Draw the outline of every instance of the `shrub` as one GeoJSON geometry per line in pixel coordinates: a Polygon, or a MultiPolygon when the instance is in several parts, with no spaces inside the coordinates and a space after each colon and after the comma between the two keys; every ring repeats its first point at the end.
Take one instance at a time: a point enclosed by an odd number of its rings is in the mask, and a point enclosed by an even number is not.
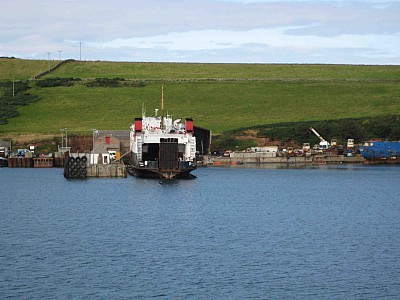
{"type": "Polygon", "coordinates": [[[38,80],[35,85],[43,88],[46,87],[68,86],[72,86],[73,85],[75,81],[79,81],[82,79],[76,78],[61,78],[57,77],[55,78],[47,78],[42,80],[38,80]]]}
{"type": "Polygon", "coordinates": [[[1,106],[0,115],[0,124],[6,124],[9,118],[17,117],[19,115],[18,111],[18,107],[27,105],[38,100],[39,97],[26,92],[30,88],[28,82],[19,81],[14,83],[14,97],[13,94],[13,85],[12,81],[6,81],[4,82],[0,82],[0,88],[2,92],[0,95],[0,108],[1,106]]]}
{"type": "Polygon", "coordinates": [[[87,87],[144,87],[145,83],[142,81],[127,81],[123,78],[117,78],[97,78],[94,80],[87,83],[86,84],[87,87]]]}

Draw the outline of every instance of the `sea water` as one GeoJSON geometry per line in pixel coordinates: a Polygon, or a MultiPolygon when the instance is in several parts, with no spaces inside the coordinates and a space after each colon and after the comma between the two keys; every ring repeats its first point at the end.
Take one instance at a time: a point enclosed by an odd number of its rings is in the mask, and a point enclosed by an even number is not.
{"type": "Polygon", "coordinates": [[[198,178],[190,180],[152,180],[139,178],[68,180],[64,178],[62,169],[0,169],[0,294],[2,299],[299,299],[399,299],[400,293],[400,166],[335,165],[296,169],[200,168],[192,173],[198,178]]]}

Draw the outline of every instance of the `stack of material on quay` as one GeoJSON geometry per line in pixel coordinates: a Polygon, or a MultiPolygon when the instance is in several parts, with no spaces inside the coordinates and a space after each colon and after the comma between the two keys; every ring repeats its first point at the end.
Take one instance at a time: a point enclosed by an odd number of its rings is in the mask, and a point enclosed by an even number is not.
{"type": "Polygon", "coordinates": [[[230,157],[232,158],[243,159],[261,159],[277,157],[278,147],[276,146],[270,146],[266,147],[253,147],[249,148],[249,150],[245,152],[234,152],[230,153],[230,157]]]}
{"type": "Polygon", "coordinates": [[[278,146],[269,146],[267,147],[253,147],[244,152],[230,152],[226,154],[222,157],[213,158],[213,165],[219,165],[252,164],[277,163],[298,163],[313,162],[309,157],[298,157],[278,156],[278,146]]]}

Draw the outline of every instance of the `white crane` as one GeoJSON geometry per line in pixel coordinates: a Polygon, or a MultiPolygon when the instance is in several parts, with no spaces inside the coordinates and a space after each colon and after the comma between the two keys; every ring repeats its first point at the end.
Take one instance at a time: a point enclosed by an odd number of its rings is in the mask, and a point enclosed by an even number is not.
{"type": "Polygon", "coordinates": [[[319,148],[320,150],[324,150],[328,149],[330,145],[329,142],[324,139],[314,128],[310,127],[310,130],[320,139],[319,148]]]}

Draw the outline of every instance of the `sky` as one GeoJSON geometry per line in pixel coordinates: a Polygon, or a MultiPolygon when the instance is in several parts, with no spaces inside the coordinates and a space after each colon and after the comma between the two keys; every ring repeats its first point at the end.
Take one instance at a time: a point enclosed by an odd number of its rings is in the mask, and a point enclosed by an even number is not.
{"type": "Polygon", "coordinates": [[[164,62],[236,63],[299,63],[400,65],[400,0],[211,0],[19,0],[0,0],[0,57],[14,57],[28,59],[58,60],[71,59],[95,61],[164,62]]]}

